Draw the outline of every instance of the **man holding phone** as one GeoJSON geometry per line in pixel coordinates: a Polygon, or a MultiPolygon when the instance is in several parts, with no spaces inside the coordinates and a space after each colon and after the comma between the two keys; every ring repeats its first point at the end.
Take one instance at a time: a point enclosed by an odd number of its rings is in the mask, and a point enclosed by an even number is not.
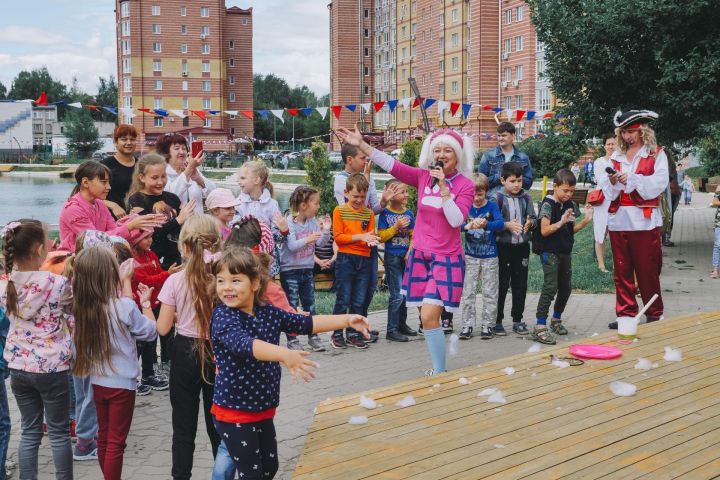
{"type": "MultiPolygon", "coordinates": [[[[618,145],[610,160],[610,165],[607,169],[608,176],[602,179],[601,189],[610,193],[608,228],[612,246],[616,292],[616,316],[621,317],[634,317],[639,311],[636,296],[636,287],[639,291],[644,304],[656,293],[658,298],[645,313],[648,322],[660,320],[663,314],[663,304],[660,285],[660,274],[662,263],[662,252],[660,228],[663,222],[660,206],[660,196],[664,194],[668,184],[668,159],[662,148],[657,146],[654,131],[647,125],[658,118],[657,113],[646,110],[632,110],[625,112],[617,111],[614,120],[618,145]]],[[[617,329],[617,321],[609,323],[609,328],[617,329]]]]}

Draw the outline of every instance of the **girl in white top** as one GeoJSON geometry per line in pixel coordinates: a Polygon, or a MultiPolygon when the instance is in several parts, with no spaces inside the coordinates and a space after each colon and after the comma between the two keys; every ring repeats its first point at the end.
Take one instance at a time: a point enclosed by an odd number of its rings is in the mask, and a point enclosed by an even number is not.
{"type": "MultiPolygon", "coordinates": [[[[594,206],[593,221],[594,229],[595,249],[599,270],[604,273],[608,272],[605,265],[605,242],[607,234],[608,210],[610,202],[610,192],[608,188],[608,192],[603,190],[604,196],[604,202],[600,205],[594,206]]],[[[607,179],[608,175],[606,168],[611,165],[610,158],[616,147],[616,137],[613,133],[603,135],[605,155],[595,160],[593,169],[598,189],[602,189],[602,185],[609,186],[607,179]]]]}

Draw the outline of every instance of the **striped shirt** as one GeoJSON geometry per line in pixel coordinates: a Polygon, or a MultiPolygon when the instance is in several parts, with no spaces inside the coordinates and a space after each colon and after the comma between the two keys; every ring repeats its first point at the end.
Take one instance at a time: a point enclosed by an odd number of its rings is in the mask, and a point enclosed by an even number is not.
{"type": "Polygon", "coordinates": [[[373,212],[369,209],[365,207],[359,210],[352,209],[348,204],[344,204],[335,208],[333,214],[333,234],[338,247],[338,252],[357,255],[366,257],[370,257],[370,248],[365,242],[359,241],[352,242],[352,236],[355,235],[368,232],[372,233],[375,229],[375,218],[373,212]]]}

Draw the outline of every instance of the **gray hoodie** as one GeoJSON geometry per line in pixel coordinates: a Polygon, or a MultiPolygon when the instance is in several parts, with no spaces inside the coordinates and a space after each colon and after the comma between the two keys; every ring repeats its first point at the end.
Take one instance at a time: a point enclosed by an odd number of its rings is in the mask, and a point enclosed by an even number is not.
{"type": "Polygon", "coordinates": [[[511,245],[528,243],[531,239],[532,235],[532,229],[536,227],[537,219],[532,199],[529,193],[522,189],[515,195],[509,194],[504,187],[496,193],[496,200],[506,223],[516,219],[523,226],[529,217],[532,221],[532,226],[528,234],[522,233],[518,235],[513,235],[510,231],[506,229],[496,234],[496,239],[499,244],[511,245]]]}

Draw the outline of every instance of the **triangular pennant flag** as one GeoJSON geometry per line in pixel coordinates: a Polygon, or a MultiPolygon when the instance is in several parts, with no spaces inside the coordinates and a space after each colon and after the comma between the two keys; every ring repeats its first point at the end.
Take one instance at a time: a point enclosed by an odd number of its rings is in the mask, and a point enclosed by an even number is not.
{"type": "Polygon", "coordinates": [[[454,102],[450,102],[450,111],[452,116],[455,116],[460,106],[460,103],[454,102]]]}
{"type": "Polygon", "coordinates": [[[472,106],[471,104],[462,104],[463,117],[467,118],[469,114],[470,110],[472,106]]]}
{"type": "Polygon", "coordinates": [[[416,97],[413,99],[412,108],[415,108],[419,106],[421,100],[423,100],[423,98],[421,97],[416,97]]]}
{"type": "Polygon", "coordinates": [[[339,120],[342,108],[342,106],[338,105],[334,105],[329,108],[332,110],[334,117],[339,120]]]}
{"type": "Polygon", "coordinates": [[[368,114],[370,113],[371,103],[362,103],[361,106],[363,110],[366,114],[368,114]]]}
{"type": "Polygon", "coordinates": [[[271,110],[270,110],[272,114],[284,123],[283,112],[285,111],[282,109],[273,109],[271,110]]]}
{"type": "Polygon", "coordinates": [[[154,109],[153,111],[158,115],[164,117],[170,116],[169,115],[169,114],[166,110],[162,109],[154,109]]]}
{"type": "Polygon", "coordinates": [[[267,119],[269,114],[269,111],[267,110],[257,110],[257,112],[262,118],[267,119]]]}
{"type": "Polygon", "coordinates": [[[526,115],[527,120],[533,120],[536,114],[536,112],[534,111],[528,111],[526,115]]]}
{"type": "Polygon", "coordinates": [[[214,116],[219,114],[222,112],[218,110],[208,110],[208,114],[209,113],[214,116]]]}
{"type": "Polygon", "coordinates": [[[131,107],[122,107],[122,111],[123,115],[127,120],[136,116],[133,112],[133,108],[131,107]]]}
{"type": "Polygon", "coordinates": [[[511,121],[514,115],[514,110],[512,109],[505,109],[505,113],[507,120],[507,121],[511,121]]]}
{"type": "Polygon", "coordinates": [[[150,114],[151,112],[152,111],[148,108],[138,108],[138,111],[150,114]]]}
{"type": "Polygon", "coordinates": [[[408,108],[408,107],[413,100],[412,98],[404,98],[400,100],[401,106],[404,108],[408,108]]]}
{"type": "Polygon", "coordinates": [[[437,99],[427,98],[424,102],[424,108],[427,109],[434,104],[435,104],[436,100],[437,99]]]}
{"type": "Polygon", "coordinates": [[[45,91],[44,91],[42,92],[41,92],[39,97],[33,102],[37,105],[47,106],[48,104],[47,96],[45,91]]]}
{"type": "Polygon", "coordinates": [[[398,103],[398,100],[396,99],[392,100],[389,100],[387,103],[390,112],[394,112],[395,109],[398,103]]]}
{"type": "Polygon", "coordinates": [[[97,111],[101,108],[96,105],[85,105],[85,108],[90,109],[96,111],[97,111]]]}
{"type": "Polygon", "coordinates": [[[373,107],[377,113],[379,111],[382,109],[386,102],[382,101],[378,101],[373,103],[373,107]]]}
{"type": "Polygon", "coordinates": [[[515,121],[517,122],[521,120],[524,116],[526,112],[527,111],[523,110],[518,109],[515,114],[515,121]]]}
{"type": "Polygon", "coordinates": [[[239,112],[238,110],[231,110],[229,111],[223,111],[225,114],[230,115],[237,116],[239,112]]]}
{"type": "Polygon", "coordinates": [[[548,112],[543,115],[543,119],[551,118],[554,114],[554,112],[550,111],[552,112],[548,112]]]}
{"type": "Polygon", "coordinates": [[[328,107],[316,107],[316,109],[323,119],[325,119],[326,115],[327,115],[328,107]]]}
{"type": "Polygon", "coordinates": [[[300,110],[306,118],[311,116],[312,112],[313,112],[313,108],[306,107],[301,109],[300,110]]]}
{"type": "Polygon", "coordinates": [[[190,110],[190,112],[203,120],[207,119],[206,118],[206,112],[201,110],[190,110]]]}
{"type": "MultiPolygon", "coordinates": [[[[252,120],[254,119],[254,111],[252,110],[242,110],[244,111],[240,111],[240,113],[249,119],[252,120]]],[[[236,113],[233,115],[237,115],[237,110],[236,113]]]]}
{"type": "Polygon", "coordinates": [[[437,104],[437,108],[438,114],[440,117],[442,115],[444,111],[448,109],[451,103],[444,100],[438,100],[437,104]]]}
{"type": "Polygon", "coordinates": [[[292,116],[290,117],[295,117],[298,115],[299,111],[299,109],[297,108],[286,108],[287,112],[292,116]]]}
{"type": "Polygon", "coordinates": [[[113,107],[111,107],[103,106],[102,108],[106,111],[112,114],[117,115],[118,115],[118,113],[117,108],[113,107]]]}
{"type": "Polygon", "coordinates": [[[492,111],[496,113],[499,113],[503,111],[503,108],[499,107],[495,107],[491,108],[492,111]]]}
{"type": "MultiPolygon", "coordinates": [[[[51,103],[53,105],[63,105],[67,106],[68,104],[67,102],[63,100],[59,100],[51,103]]],[[[13,99],[12,101],[14,101],[13,99]]]]}
{"type": "Polygon", "coordinates": [[[73,102],[75,103],[70,103],[67,105],[76,108],[82,108],[82,104],[79,102],[73,102]]]}
{"type": "Polygon", "coordinates": [[[187,116],[186,114],[185,116],[184,110],[178,109],[170,109],[169,112],[178,117],[182,119],[186,118],[187,116]]]}
{"type": "Polygon", "coordinates": [[[346,107],[349,111],[354,112],[356,111],[356,104],[351,104],[349,105],[345,105],[345,109],[346,107]]]}
{"type": "Polygon", "coordinates": [[[493,109],[492,105],[483,105],[482,108],[482,110],[487,111],[494,111],[494,107],[493,109]]]}

